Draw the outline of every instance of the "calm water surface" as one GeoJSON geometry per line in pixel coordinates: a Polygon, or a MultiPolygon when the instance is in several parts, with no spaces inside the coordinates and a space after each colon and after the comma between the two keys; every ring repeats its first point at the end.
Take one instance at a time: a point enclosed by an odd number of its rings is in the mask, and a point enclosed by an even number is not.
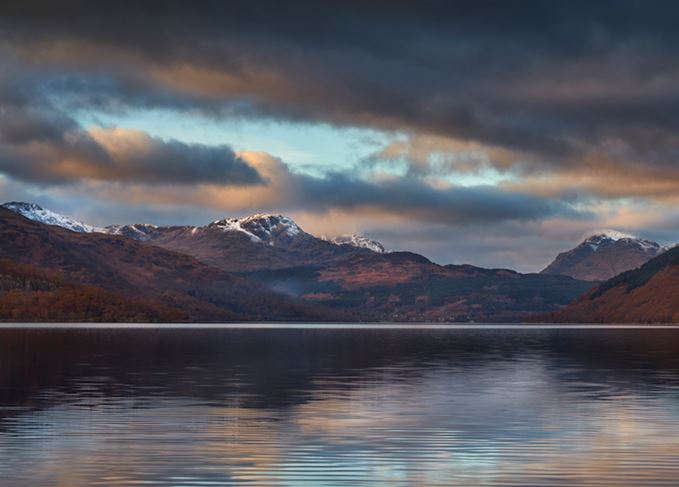
{"type": "Polygon", "coordinates": [[[158,486],[254,485],[287,486],[586,485],[679,485],[679,329],[302,329],[0,329],[0,486],[158,486]]]}

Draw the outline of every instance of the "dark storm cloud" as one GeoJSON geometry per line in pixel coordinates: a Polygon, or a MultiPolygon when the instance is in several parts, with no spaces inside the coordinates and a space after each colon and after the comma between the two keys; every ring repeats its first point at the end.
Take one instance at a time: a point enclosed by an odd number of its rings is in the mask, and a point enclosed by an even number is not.
{"type": "Polygon", "coordinates": [[[205,183],[229,185],[248,185],[265,183],[258,172],[227,146],[210,146],[157,138],[140,131],[113,129],[86,130],[75,120],[55,107],[22,78],[6,76],[0,87],[0,172],[20,180],[42,183],[73,183],[83,179],[114,182],[136,182],[150,184],[190,184],[205,183]]]}
{"type": "MultiPolygon", "coordinates": [[[[448,223],[493,222],[508,220],[536,220],[557,215],[580,216],[566,204],[525,193],[490,187],[463,188],[437,188],[409,176],[380,181],[362,179],[350,173],[332,174],[316,177],[294,173],[282,160],[262,155],[273,169],[269,174],[236,154],[228,146],[210,146],[157,138],[136,130],[96,128],[87,130],[51,102],[41,87],[30,83],[30,77],[23,73],[4,80],[5,89],[0,92],[0,172],[19,180],[41,184],[62,184],[88,180],[130,184],[136,187],[160,185],[159,191],[168,195],[160,198],[169,205],[186,197],[167,190],[163,184],[197,185],[208,184],[218,188],[243,188],[253,206],[271,205],[272,210],[289,210],[312,209],[321,213],[332,209],[366,211],[414,216],[424,221],[448,223]],[[252,196],[254,187],[263,195],[259,198],[252,196]]],[[[123,200],[127,198],[123,187],[115,186],[110,190],[123,200]]],[[[144,192],[135,191],[137,203],[144,200],[144,192]]],[[[227,196],[234,202],[239,196],[227,196]]],[[[201,202],[210,206],[210,200],[201,202]]]]}
{"type": "Polygon", "coordinates": [[[111,182],[124,182],[148,184],[168,184],[191,185],[203,183],[228,185],[255,185],[264,183],[258,172],[241,159],[227,146],[208,146],[154,138],[143,132],[114,130],[110,131],[101,130],[94,135],[84,131],[77,131],[66,134],[60,143],[43,144],[35,149],[14,146],[0,145],[0,172],[23,181],[52,184],[71,183],[87,180],[111,182]]]}
{"type": "Polygon", "coordinates": [[[637,164],[673,165],[679,119],[675,115],[679,102],[679,63],[675,55],[679,46],[679,6],[672,2],[621,1],[589,2],[495,1],[423,2],[203,2],[198,6],[183,2],[104,3],[78,2],[5,2],[0,9],[4,41],[14,55],[43,62],[56,73],[68,72],[89,90],[79,94],[83,103],[122,104],[200,108],[215,114],[262,116],[424,132],[480,142],[526,152],[545,163],[571,164],[590,151],[605,151],[611,137],[626,144],[625,161],[637,164]]]}
{"type": "Polygon", "coordinates": [[[295,198],[293,202],[297,209],[306,209],[312,211],[322,211],[333,208],[347,210],[373,209],[387,213],[412,216],[422,221],[450,224],[482,223],[512,220],[537,220],[558,216],[577,218],[586,218],[588,213],[576,211],[566,203],[519,192],[512,192],[489,186],[436,188],[424,183],[402,178],[386,181],[372,182],[354,179],[345,175],[337,174],[321,178],[305,176],[294,176],[295,198]]]}
{"type": "Polygon", "coordinates": [[[490,186],[453,186],[439,187],[404,176],[387,179],[361,179],[349,172],[313,176],[294,172],[281,160],[264,153],[244,153],[243,158],[254,166],[268,183],[250,187],[225,187],[219,184],[203,186],[193,191],[186,191],[182,188],[150,187],[143,185],[130,185],[126,188],[96,188],[97,195],[115,202],[124,202],[131,205],[184,205],[194,207],[200,212],[210,211],[243,212],[261,211],[280,212],[303,212],[320,216],[333,212],[356,215],[369,215],[373,217],[434,223],[452,226],[495,223],[506,221],[539,221],[552,218],[566,218],[576,220],[592,219],[592,213],[575,208],[568,200],[543,197],[520,191],[490,186]]]}

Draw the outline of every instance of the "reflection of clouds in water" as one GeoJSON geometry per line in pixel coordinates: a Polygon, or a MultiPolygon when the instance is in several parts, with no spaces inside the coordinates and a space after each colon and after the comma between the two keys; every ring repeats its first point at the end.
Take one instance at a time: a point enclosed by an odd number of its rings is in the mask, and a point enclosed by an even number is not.
{"type": "MultiPolygon", "coordinates": [[[[476,382],[473,374],[465,379],[435,372],[419,383],[373,384],[353,391],[342,398],[321,398],[296,408],[296,423],[300,425],[307,441],[317,441],[337,446],[333,452],[351,456],[358,447],[357,465],[365,465],[371,458],[379,459],[376,463],[392,463],[405,471],[409,485],[425,485],[455,479],[467,485],[487,485],[490,480],[521,484],[543,478],[545,483],[576,483],[582,485],[599,484],[603,478],[616,477],[621,471],[636,481],[660,473],[653,466],[676,467],[675,459],[679,451],[678,427],[670,404],[660,400],[648,411],[639,398],[631,395],[612,400],[581,403],[572,395],[563,395],[548,384],[549,375],[537,364],[528,370],[517,367],[503,371],[497,370],[493,383],[484,384],[487,376],[476,382]],[[654,459],[649,465],[640,465],[639,455],[654,459]],[[420,480],[415,484],[410,473],[420,480]]],[[[625,483],[624,475],[618,481],[618,486],[625,483]]]]}
{"type": "Polygon", "coordinates": [[[507,361],[452,370],[443,366],[421,371],[405,380],[399,372],[374,370],[351,388],[339,377],[318,378],[321,384],[309,385],[308,401],[288,409],[244,408],[235,394],[224,399],[221,405],[165,397],[153,398],[152,407],[137,408],[134,401],[119,399],[89,406],[64,405],[13,418],[13,431],[20,434],[11,440],[0,437],[0,458],[6,459],[0,467],[4,480],[16,482],[29,477],[34,485],[89,485],[99,481],[106,485],[158,481],[164,485],[233,484],[302,485],[335,485],[342,483],[413,485],[438,485],[442,484],[487,485],[491,483],[515,485],[573,484],[590,485],[605,483],[640,485],[665,469],[671,469],[679,452],[679,429],[670,397],[649,399],[632,394],[600,400],[584,400],[566,388],[555,387],[554,374],[539,361],[507,361]]]}
{"type": "MultiPolygon", "coordinates": [[[[31,478],[31,485],[92,485],[99,481],[107,485],[125,485],[144,481],[164,485],[193,485],[200,482],[254,480],[256,471],[273,472],[283,461],[279,456],[281,440],[276,440],[276,430],[270,427],[270,417],[266,411],[236,407],[211,408],[197,407],[185,400],[180,401],[164,400],[151,408],[135,409],[129,404],[117,404],[89,409],[52,407],[36,416],[23,416],[17,419],[15,427],[26,434],[21,444],[13,443],[12,448],[21,452],[22,461],[9,463],[5,473],[5,461],[0,467],[3,480],[0,485],[23,485],[20,480],[31,478]],[[34,448],[34,438],[40,438],[40,448],[34,448]]],[[[10,459],[10,449],[0,441],[1,458],[10,459]]]]}
{"type": "Polygon", "coordinates": [[[388,429],[393,426],[422,430],[449,428],[453,430],[464,430],[466,435],[475,437],[496,436],[498,431],[529,418],[537,421],[543,414],[543,409],[551,400],[549,377],[539,362],[525,363],[504,362],[499,365],[491,365],[460,368],[456,370],[443,369],[425,370],[419,375],[405,381],[399,372],[382,374],[362,383],[360,387],[335,394],[323,392],[315,396],[314,401],[301,405],[295,409],[297,421],[306,432],[314,428],[329,433],[330,438],[357,437],[366,432],[365,427],[388,429]]]}

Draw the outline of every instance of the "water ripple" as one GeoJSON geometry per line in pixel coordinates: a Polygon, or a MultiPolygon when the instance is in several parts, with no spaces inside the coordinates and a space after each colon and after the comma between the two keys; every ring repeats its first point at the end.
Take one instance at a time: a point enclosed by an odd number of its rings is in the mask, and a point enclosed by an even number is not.
{"type": "Polygon", "coordinates": [[[304,329],[147,330],[0,330],[0,485],[5,486],[355,486],[366,485],[413,486],[539,486],[562,485],[604,486],[677,485],[679,458],[679,330],[657,329],[538,329],[314,330],[304,329]]]}

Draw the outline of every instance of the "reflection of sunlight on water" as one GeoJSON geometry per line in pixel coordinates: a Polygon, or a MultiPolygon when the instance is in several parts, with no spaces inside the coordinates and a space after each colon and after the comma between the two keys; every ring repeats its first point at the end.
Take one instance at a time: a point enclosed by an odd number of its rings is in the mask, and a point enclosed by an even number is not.
{"type": "Polygon", "coordinates": [[[128,369],[121,378],[101,373],[112,368],[115,354],[77,363],[85,368],[66,383],[56,382],[23,398],[23,410],[0,410],[0,485],[82,486],[87,485],[159,485],[182,486],[215,485],[386,485],[409,486],[462,485],[675,485],[679,474],[679,414],[677,388],[679,369],[676,362],[642,363],[644,354],[616,350],[615,362],[595,354],[554,350],[549,340],[522,341],[527,351],[502,354],[503,341],[484,349],[483,341],[468,342],[458,336],[454,346],[443,344],[418,360],[423,349],[376,348],[371,356],[342,361],[356,352],[347,346],[336,354],[337,363],[320,365],[329,353],[304,346],[295,350],[294,365],[276,369],[278,362],[255,358],[251,352],[237,358],[237,367],[219,362],[244,344],[219,344],[217,354],[198,348],[179,360],[167,376],[129,363],[120,366],[128,369]]]}

